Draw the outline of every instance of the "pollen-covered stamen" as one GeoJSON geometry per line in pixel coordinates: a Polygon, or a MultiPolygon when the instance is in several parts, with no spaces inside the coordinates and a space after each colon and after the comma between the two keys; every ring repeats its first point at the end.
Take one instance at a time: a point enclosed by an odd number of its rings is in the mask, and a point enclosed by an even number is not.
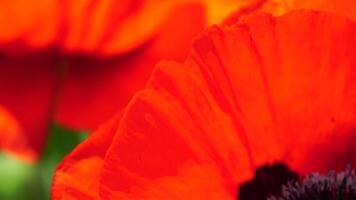
{"type": "Polygon", "coordinates": [[[283,187],[282,194],[279,198],[275,196],[268,199],[269,200],[356,200],[356,178],[355,171],[349,167],[344,171],[339,173],[331,172],[326,176],[315,173],[310,175],[301,183],[295,182],[283,187]]]}
{"type": "Polygon", "coordinates": [[[275,163],[277,164],[264,166],[256,170],[254,179],[241,185],[239,189],[238,200],[264,200],[273,195],[281,195],[281,189],[282,185],[286,184],[290,181],[297,181],[299,177],[296,173],[290,170],[287,166],[282,163],[275,163]]]}

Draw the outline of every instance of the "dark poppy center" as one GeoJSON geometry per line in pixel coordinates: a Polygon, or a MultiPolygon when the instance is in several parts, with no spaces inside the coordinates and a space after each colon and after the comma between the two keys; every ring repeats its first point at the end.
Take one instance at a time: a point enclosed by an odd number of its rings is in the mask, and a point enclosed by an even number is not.
{"type": "Polygon", "coordinates": [[[238,200],[356,200],[356,176],[355,172],[351,167],[347,167],[346,170],[339,173],[330,172],[326,175],[322,175],[318,173],[314,173],[309,175],[303,180],[294,172],[289,169],[286,165],[279,163],[269,166],[264,166],[256,170],[255,176],[253,180],[247,182],[240,186],[238,200]]]}
{"type": "Polygon", "coordinates": [[[245,183],[239,187],[238,200],[265,200],[272,196],[280,196],[282,193],[282,186],[286,184],[291,181],[297,181],[299,178],[298,174],[289,169],[285,164],[281,163],[276,163],[276,164],[264,166],[256,170],[254,179],[245,183]]]}
{"type": "Polygon", "coordinates": [[[323,175],[316,173],[310,175],[301,182],[297,182],[291,183],[283,187],[282,195],[278,197],[274,196],[267,200],[356,200],[356,177],[355,172],[349,167],[344,171],[339,173],[331,172],[327,175],[323,175]]]}

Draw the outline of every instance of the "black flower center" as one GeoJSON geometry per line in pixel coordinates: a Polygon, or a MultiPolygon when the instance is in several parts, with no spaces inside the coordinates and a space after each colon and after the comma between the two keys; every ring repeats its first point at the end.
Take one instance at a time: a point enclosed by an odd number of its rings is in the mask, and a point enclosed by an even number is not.
{"type": "Polygon", "coordinates": [[[331,172],[326,176],[315,173],[310,175],[304,180],[300,182],[289,183],[288,185],[283,187],[282,191],[282,195],[279,197],[273,196],[267,200],[356,200],[356,177],[355,172],[349,167],[344,171],[339,173],[331,172]]]}
{"type": "Polygon", "coordinates": [[[328,175],[323,175],[316,173],[311,174],[301,181],[299,176],[285,165],[281,163],[278,163],[271,166],[264,166],[256,170],[254,179],[241,185],[239,191],[238,200],[314,200],[356,200],[356,172],[349,167],[346,170],[339,173],[329,172],[328,175]]]}
{"type": "Polygon", "coordinates": [[[291,181],[296,181],[300,178],[296,173],[292,171],[285,165],[281,163],[277,163],[273,165],[264,166],[260,168],[256,171],[254,179],[248,182],[247,182],[240,186],[238,196],[238,200],[265,200],[269,197],[273,195],[278,196],[282,194],[282,189],[281,191],[282,186],[286,184],[291,181]]]}

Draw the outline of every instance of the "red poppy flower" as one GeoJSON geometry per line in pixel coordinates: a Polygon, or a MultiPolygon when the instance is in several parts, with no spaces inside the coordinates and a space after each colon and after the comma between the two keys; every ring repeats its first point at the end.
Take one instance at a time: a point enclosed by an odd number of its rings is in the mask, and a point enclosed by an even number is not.
{"type": "Polygon", "coordinates": [[[323,171],[342,168],[348,163],[356,165],[355,153],[356,129],[356,83],[354,78],[356,74],[356,22],[324,12],[308,11],[295,11],[281,17],[273,17],[267,14],[254,14],[230,26],[214,26],[202,34],[194,41],[192,50],[185,63],[164,62],[157,66],[146,88],[135,95],[122,115],[95,133],[68,156],[64,160],[57,169],[52,189],[52,199],[234,199],[239,185],[252,178],[255,170],[262,165],[279,161],[285,163],[292,169],[302,174],[317,170],[323,171]]]}
{"type": "Polygon", "coordinates": [[[156,0],[134,1],[92,1],[88,0],[76,1],[61,1],[49,0],[41,1],[12,0],[0,2],[0,27],[3,27],[0,36],[0,105],[3,111],[0,115],[2,120],[0,136],[5,142],[1,142],[1,148],[17,153],[29,152],[24,155],[29,160],[34,160],[42,148],[48,127],[53,115],[58,122],[72,128],[91,129],[110,118],[126,104],[134,92],[143,87],[156,62],[164,58],[178,60],[183,60],[190,45],[192,37],[202,30],[205,24],[202,5],[195,3],[180,1],[160,1],[156,0]]]}

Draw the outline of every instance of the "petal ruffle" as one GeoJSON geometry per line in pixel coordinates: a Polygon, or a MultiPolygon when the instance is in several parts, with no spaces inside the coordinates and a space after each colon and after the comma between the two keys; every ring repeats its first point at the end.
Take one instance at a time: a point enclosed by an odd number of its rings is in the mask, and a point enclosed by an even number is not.
{"type": "Polygon", "coordinates": [[[71,153],[67,156],[57,168],[52,185],[52,200],[67,199],[96,200],[99,200],[99,186],[101,170],[106,152],[110,145],[120,120],[120,116],[107,124],[102,126],[99,130],[94,133],[85,141],[81,144],[71,153]]]}
{"type": "Polygon", "coordinates": [[[0,148],[13,152],[24,157],[28,160],[35,160],[43,146],[49,126],[51,118],[52,104],[55,93],[56,81],[56,68],[52,68],[53,63],[51,54],[44,57],[37,55],[30,55],[32,56],[0,57],[0,104],[2,108],[1,118],[6,119],[1,129],[0,135],[2,141],[0,148]]]}
{"type": "MultiPolygon", "coordinates": [[[[235,199],[238,184],[252,177],[253,171],[258,167],[269,162],[283,161],[299,172],[306,173],[313,170],[324,171],[329,168],[337,168],[349,163],[356,164],[356,160],[351,156],[356,153],[354,148],[356,121],[356,83],[354,78],[356,74],[356,23],[351,21],[321,12],[298,11],[277,18],[264,14],[257,14],[246,18],[238,23],[228,27],[213,27],[201,35],[194,43],[193,51],[183,65],[170,62],[160,64],[156,69],[146,89],[138,93],[128,105],[122,117],[110,147],[106,153],[99,180],[99,194],[102,199],[148,198],[163,199],[202,198],[209,199],[235,199]]],[[[63,190],[55,190],[54,193],[67,193],[63,190]]],[[[98,151],[94,148],[86,147],[88,151],[98,151]]]]}
{"type": "Polygon", "coordinates": [[[155,72],[155,77],[160,77],[157,82],[163,83],[161,88],[157,83],[152,89],[148,89],[138,94],[131,103],[120,124],[119,129],[106,157],[102,174],[102,199],[131,198],[165,198],[176,199],[194,197],[208,197],[216,194],[216,199],[226,198],[230,196],[224,186],[233,188],[231,172],[241,172],[241,177],[251,175],[247,153],[243,145],[236,135],[230,134],[234,129],[234,125],[221,110],[214,110],[214,105],[210,106],[208,100],[196,86],[195,80],[201,80],[194,76],[200,74],[186,73],[195,71],[191,65],[191,71],[184,71],[188,69],[173,63],[164,65],[155,72]],[[220,176],[219,171],[226,171],[224,179],[220,176]],[[220,137],[216,140],[217,136],[226,133],[227,137],[220,137]],[[220,120],[214,122],[214,118],[220,120]],[[119,152],[125,152],[124,156],[119,152]],[[216,164],[216,160],[221,161],[216,164]],[[180,84],[176,85],[177,80],[180,84]]]}
{"type": "Polygon", "coordinates": [[[133,99],[123,117],[116,136],[106,156],[101,178],[101,194],[104,199],[113,199],[123,197],[150,198],[180,198],[170,187],[179,188],[179,192],[183,194],[197,191],[196,195],[214,195],[208,192],[203,194],[198,191],[225,191],[224,195],[233,199],[236,191],[236,185],[251,177],[254,169],[268,162],[283,161],[302,173],[346,165],[345,160],[329,165],[336,155],[352,155],[352,144],[334,144],[335,138],[344,141],[353,139],[356,121],[355,102],[356,94],[354,78],[355,70],[355,23],[323,13],[313,12],[295,12],[276,19],[268,15],[253,16],[230,28],[222,28],[213,27],[194,43],[194,51],[183,66],[171,64],[162,64],[155,72],[147,89],[140,93],[133,99]],[[203,178],[208,184],[202,184],[197,188],[189,185],[203,178]],[[329,149],[326,155],[315,149],[329,149]],[[199,171],[195,172],[196,176],[189,174],[198,167],[199,171]],[[209,178],[197,175],[209,173],[209,178]]]}
{"type": "Polygon", "coordinates": [[[109,119],[118,111],[126,105],[135,92],[143,88],[156,63],[162,59],[170,59],[183,60],[190,47],[192,38],[203,29],[205,24],[203,16],[203,10],[201,6],[197,4],[187,4],[183,6],[178,6],[167,16],[167,20],[160,30],[150,43],[125,56],[103,59],[86,57],[68,58],[68,72],[63,85],[59,103],[57,118],[60,123],[75,128],[79,128],[94,129],[100,124],[109,119]],[[189,18],[189,23],[185,20],[189,18]]]}

